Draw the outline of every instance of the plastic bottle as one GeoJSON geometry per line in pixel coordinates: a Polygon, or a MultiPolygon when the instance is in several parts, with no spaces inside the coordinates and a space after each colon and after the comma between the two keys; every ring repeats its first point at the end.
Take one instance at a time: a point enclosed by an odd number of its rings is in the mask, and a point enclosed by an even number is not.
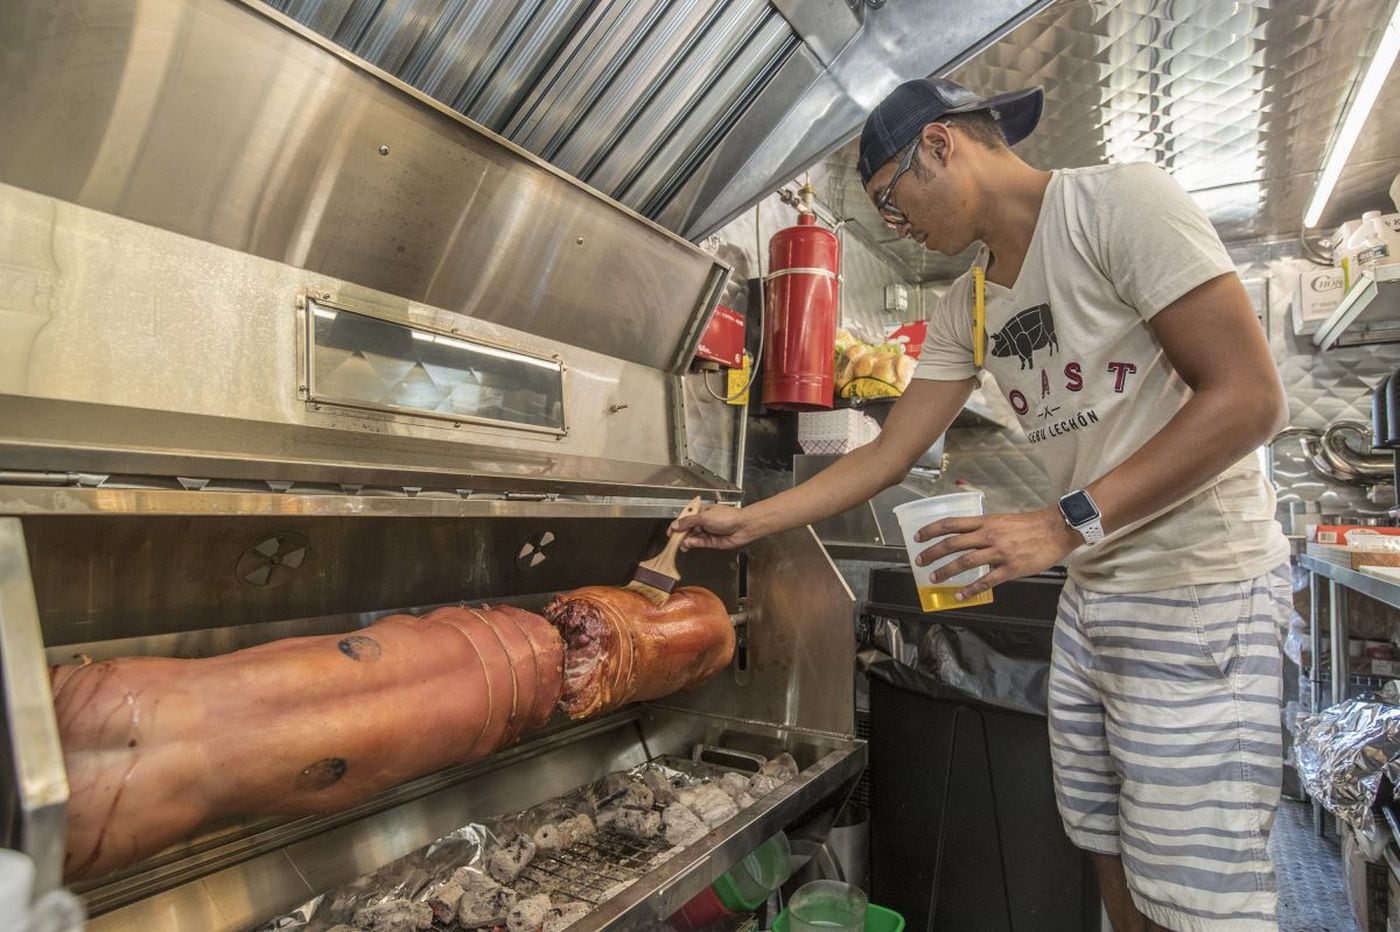
{"type": "Polygon", "coordinates": [[[1347,240],[1342,261],[1345,287],[1348,291],[1358,279],[1362,270],[1400,260],[1400,237],[1383,222],[1379,211],[1369,211],[1363,214],[1359,225],[1347,240]]]}
{"type": "Polygon", "coordinates": [[[1344,287],[1347,283],[1346,278],[1348,250],[1348,243],[1353,234],[1358,230],[1362,221],[1359,218],[1347,221],[1339,226],[1330,238],[1333,265],[1341,269],[1343,273],[1344,287]]]}

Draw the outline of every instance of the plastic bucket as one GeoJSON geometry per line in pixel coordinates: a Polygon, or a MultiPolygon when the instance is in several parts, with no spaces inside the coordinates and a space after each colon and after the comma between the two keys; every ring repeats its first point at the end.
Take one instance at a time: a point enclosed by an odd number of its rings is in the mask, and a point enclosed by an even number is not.
{"type": "MultiPolygon", "coordinates": [[[[903,932],[905,925],[905,920],[899,913],[881,906],[871,904],[867,906],[865,921],[865,932],[903,932]]],[[[789,914],[784,910],[775,918],[772,928],[774,932],[791,932],[789,914]]]]}
{"type": "Polygon", "coordinates": [[[714,889],[707,887],[673,914],[668,921],[672,929],[682,932],[697,932],[708,928],[722,919],[731,918],[737,914],[728,910],[714,889]]]}
{"type": "Polygon", "coordinates": [[[991,603],[994,598],[990,590],[965,600],[958,600],[957,591],[989,572],[987,566],[978,567],[937,584],[930,581],[933,571],[962,555],[951,554],[927,566],[918,566],[915,561],[919,554],[942,538],[917,542],[913,539],[917,532],[932,522],[949,517],[978,516],[983,515],[983,494],[979,492],[958,492],[927,498],[895,506],[893,513],[899,522],[911,568],[914,574],[922,609],[927,612],[991,603]]]}
{"type": "Polygon", "coordinates": [[[714,882],[712,888],[726,907],[738,913],[755,909],[767,900],[768,896],[789,878],[791,871],[791,849],[786,835],[780,832],[761,845],[714,882]]]}

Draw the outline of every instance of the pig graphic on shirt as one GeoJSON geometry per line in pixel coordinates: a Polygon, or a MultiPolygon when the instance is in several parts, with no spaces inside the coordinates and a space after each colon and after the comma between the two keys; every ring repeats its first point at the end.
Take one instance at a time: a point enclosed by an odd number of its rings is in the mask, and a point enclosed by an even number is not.
{"type": "Polygon", "coordinates": [[[1053,318],[1049,304],[1041,304],[1020,312],[1011,318],[1002,329],[992,334],[992,355],[998,357],[1017,356],[1021,362],[1021,369],[1034,368],[1034,350],[1048,349],[1052,355],[1059,349],[1053,318]]]}

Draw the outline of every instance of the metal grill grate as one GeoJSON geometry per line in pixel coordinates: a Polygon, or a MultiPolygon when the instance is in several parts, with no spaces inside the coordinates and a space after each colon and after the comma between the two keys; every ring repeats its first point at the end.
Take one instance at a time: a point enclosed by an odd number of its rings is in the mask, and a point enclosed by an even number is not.
{"type": "MultiPolygon", "coordinates": [[[[865,808],[867,812],[871,812],[871,770],[868,763],[852,793],[851,800],[865,808]]],[[[855,729],[856,737],[864,740],[869,741],[871,736],[870,712],[867,710],[855,709],[855,729]]]]}
{"type": "Polygon", "coordinates": [[[511,886],[518,892],[527,896],[543,893],[566,897],[596,906],[616,895],[622,887],[637,879],[654,867],[659,856],[669,850],[663,839],[643,840],[610,833],[599,833],[591,838],[574,844],[559,852],[537,855],[511,886]]]}

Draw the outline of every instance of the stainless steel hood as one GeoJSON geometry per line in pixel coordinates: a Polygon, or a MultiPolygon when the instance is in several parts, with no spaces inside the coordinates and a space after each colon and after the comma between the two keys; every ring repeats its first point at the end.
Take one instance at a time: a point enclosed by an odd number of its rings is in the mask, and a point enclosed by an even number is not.
{"type": "Polygon", "coordinates": [[[904,0],[887,4],[852,0],[593,0],[267,0],[273,6],[361,57],[688,239],[697,240],[852,136],[873,104],[903,80],[946,70],[967,59],[1049,0],[993,0],[972,4],[946,0],[904,0]]]}
{"type": "Polygon", "coordinates": [[[738,495],[743,410],[709,398],[686,368],[729,272],[726,264],[252,0],[188,0],[179,3],[91,2],[0,4],[0,94],[6,118],[0,153],[0,471],[24,471],[30,480],[93,484],[76,475],[96,472],[107,487],[214,487],[286,491],[288,482],[412,495],[425,490],[459,500],[476,496],[738,495]]]}

